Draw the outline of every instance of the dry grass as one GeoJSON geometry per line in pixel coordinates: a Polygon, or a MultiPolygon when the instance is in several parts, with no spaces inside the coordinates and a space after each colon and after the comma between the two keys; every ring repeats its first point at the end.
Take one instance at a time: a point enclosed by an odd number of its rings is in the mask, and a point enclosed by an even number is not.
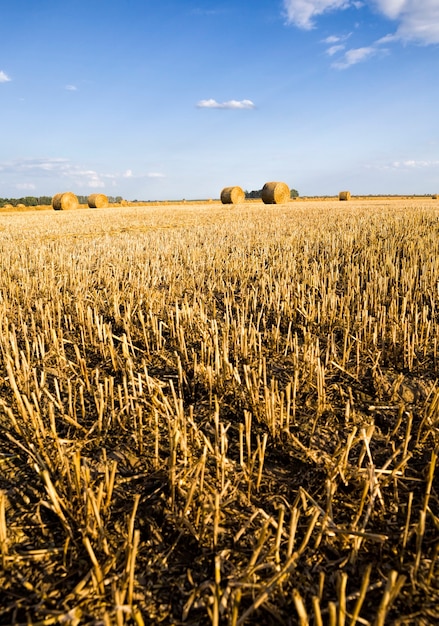
{"type": "Polygon", "coordinates": [[[283,204],[289,202],[290,198],[290,190],[287,184],[282,182],[268,182],[264,184],[262,189],[262,193],[261,197],[264,204],[283,204]]]}
{"type": "Polygon", "coordinates": [[[320,624],[436,624],[439,604],[437,449],[439,442],[438,336],[439,278],[439,210],[430,201],[310,202],[266,209],[247,202],[235,213],[219,205],[109,209],[98,211],[3,215],[0,279],[0,551],[0,624],[320,624]]]}
{"type": "Polygon", "coordinates": [[[233,186],[231,187],[227,187],[222,190],[220,196],[221,202],[224,204],[235,204],[243,202],[245,199],[245,194],[241,187],[237,186],[233,186]]]}

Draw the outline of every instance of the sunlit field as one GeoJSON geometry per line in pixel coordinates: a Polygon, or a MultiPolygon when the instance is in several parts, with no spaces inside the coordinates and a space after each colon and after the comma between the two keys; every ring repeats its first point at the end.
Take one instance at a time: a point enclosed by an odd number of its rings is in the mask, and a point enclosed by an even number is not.
{"type": "Polygon", "coordinates": [[[293,625],[426,625],[439,623],[439,509],[437,467],[439,430],[439,201],[430,199],[293,201],[285,205],[264,206],[260,201],[228,206],[219,203],[118,207],[69,211],[31,211],[0,214],[0,624],[82,624],[293,625]]]}

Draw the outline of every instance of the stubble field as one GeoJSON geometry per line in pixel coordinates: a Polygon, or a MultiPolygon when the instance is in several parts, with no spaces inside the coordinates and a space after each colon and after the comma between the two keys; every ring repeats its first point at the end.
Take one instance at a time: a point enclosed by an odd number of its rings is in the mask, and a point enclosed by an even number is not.
{"type": "Polygon", "coordinates": [[[437,470],[439,435],[439,204],[432,199],[293,202],[275,207],[252,203],[228,207],[216,203],[0,214],[0,624],[200,624],[328,624],[425,625],[439,622],[439,508],[437,470]]]}

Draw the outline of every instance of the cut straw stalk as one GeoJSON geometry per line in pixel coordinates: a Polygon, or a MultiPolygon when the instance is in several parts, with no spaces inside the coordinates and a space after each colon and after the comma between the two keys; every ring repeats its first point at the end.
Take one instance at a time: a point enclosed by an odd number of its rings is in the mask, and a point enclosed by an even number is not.
{"type": "Polygon", "coordinates": [[[2,556],[3,564],[3,568],[5,559],[8,553],[7,529],[6,520],[6,494],[2,491],[0,491],[0,548],[2,556]]]}

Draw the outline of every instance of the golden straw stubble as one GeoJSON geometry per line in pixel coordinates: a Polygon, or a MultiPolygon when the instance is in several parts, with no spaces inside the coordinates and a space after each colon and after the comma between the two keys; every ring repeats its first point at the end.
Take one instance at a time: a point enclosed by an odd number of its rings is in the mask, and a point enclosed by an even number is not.
{"type": "Polygon", "coordinates": [[[89,208],[103,208],[108,207],[109,203],[108,197],[104,194],[100,193],[96,193],[88,196],[88,204],[89,208]]]}
{"type": "Polygon", "coordinates": [[[77,196],[72,192],[65,192],[63,193],[59,193],[53,196],[52,201],[52,206],[54,210],[73,210],[79,208],[79,202],[77,196]]]}
{"type": "Polygon", "coordinates": [[[283,182],[268,182],[263,185],[261,197],[264,204],[282,204],[288,202],[290,199],[290,190],[287,184],[283,182]]]}
{"type": "Polygon", "coordinates": [[[346,201],[350,200],[351,196],[351,193],[348,191],[340,191],[339,194],[339,200],[342,201],[346,201]]]}
{"type": "Polygon", "coordinates": [[[241,187],[237,186],[233,186],[229,187],[225,187],[221,192],[221,196],[220,196],[222,204],[236,204],[244,201],[245,197],[245,193],[241,187]]]}

